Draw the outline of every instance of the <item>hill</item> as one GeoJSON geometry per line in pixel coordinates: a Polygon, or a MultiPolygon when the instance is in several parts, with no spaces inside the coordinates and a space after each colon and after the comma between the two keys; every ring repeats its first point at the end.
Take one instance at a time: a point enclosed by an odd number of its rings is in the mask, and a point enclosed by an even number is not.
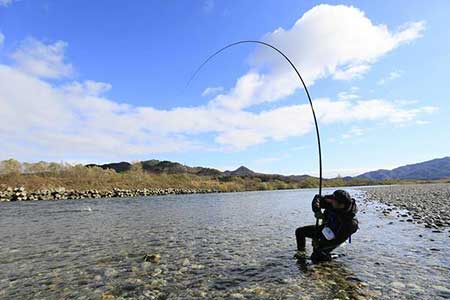
{"type": "MultiPolygon", "coordinates": [[[[243,177],[258,178],[264,182],[272,180],[280,180],[286,182],[298,182],[317,178],[307,175],[286,175],[258,173],[244,166],[241,166],[235,170],[228,170],[223,172],[214,168],[196,167],[187,166],[177,162],[153,160],[148,160],[135,163],[140,166],[146,172],[154,174],[189,174],[201,176],[218,177],[230,177],[234,176],[243,177]]],[[[436,180],[450,178],[450,157],[443,157],[445,158],[436,159],[424,162],[403,166],[390,170],[382,169],[365,173],[354,177],[347,176],[341,179],[345,182],[349,182],[357,180],[365,180],[378,181],[395,179],[402,180],[436,180]]],[[[90,167],[96,166],[104,169],[113,169],[118,173],[125,172],[131,170],[133,164],[126,162],[121,162],[117,163],[111,163],[100,165],[90,164],[85,166],[90,167]]],[[[334,179],[324,179],[328,181],[334,179]]]]}
{"type": "Polygon", "coordinates": [[[365,173],[358,176],[356,178],[375,180],[397,179],[410,180],[434,180],[441,179],[450,178],[450,157],[443,157],[445,158],[435,159],[419,163],[402,166],[391,170],[386,170],[382,169],[365,173]]]}

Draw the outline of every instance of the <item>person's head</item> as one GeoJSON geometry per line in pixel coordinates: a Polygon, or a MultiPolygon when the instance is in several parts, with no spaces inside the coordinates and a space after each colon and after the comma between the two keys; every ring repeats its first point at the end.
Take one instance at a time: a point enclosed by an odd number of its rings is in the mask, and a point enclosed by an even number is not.
{"type": "Polygon", "coordinates": [[[349,193],[343,190],[337,190],[329,197],[331,201],[330,202],[334,209],[339,210],[346,210],[351,206],[352,202],[352,198],[349,193]]]}

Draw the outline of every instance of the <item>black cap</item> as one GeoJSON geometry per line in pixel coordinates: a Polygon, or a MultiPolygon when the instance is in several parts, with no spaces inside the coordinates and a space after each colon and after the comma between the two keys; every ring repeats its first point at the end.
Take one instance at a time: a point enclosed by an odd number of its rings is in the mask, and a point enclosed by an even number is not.
{"type": "Polygon", "coordinates": [[[336,190],[333,194],[334,197],[336,198],[337,202],[345,205],[345,207],[349,207],[350,206],[352,202],[352,198],[349,193],[344,190],[336,190]]]}

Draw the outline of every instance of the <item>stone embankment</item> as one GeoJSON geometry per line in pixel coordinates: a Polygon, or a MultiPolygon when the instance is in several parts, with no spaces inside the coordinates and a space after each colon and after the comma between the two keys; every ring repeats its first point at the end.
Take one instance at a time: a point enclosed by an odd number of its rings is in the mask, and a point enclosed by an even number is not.
{"type": "Polygon", "coordinates": [[[211,189],[201,189],[169,188],[162,189],[158,188],[150,189],[137,189],[135,190],[115,188],[111,190],[88,190],[84,191],[68,190],[64,188],[46,189],[29,192],[23,187],[18,187],[14,188],[8,187],[6,190],[0,191],[0,202],[19,201],[53,200],[74,199],[97,198],[133,197],[152,196],[160,195],[181,194],[215,193],[221,192],[220,191],[211,189]]]}

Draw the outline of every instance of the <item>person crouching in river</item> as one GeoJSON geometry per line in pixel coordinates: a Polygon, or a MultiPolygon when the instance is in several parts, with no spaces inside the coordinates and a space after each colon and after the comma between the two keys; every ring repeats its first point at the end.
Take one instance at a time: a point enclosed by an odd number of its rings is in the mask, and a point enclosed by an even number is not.
{"type": "Polygon", "coordinates": [[[314,225],[300,227],[295,231],[298,251],[296,258],[305,258],[305,237],[313,239],[313,251],[311,258],[313,263],[331,260],[331,251],[350,238],[352,234],[358,230],[358,221],[355,217],[357,210],[355,199],[352,198],[349,193],[343,190],[336,190],[333,194],[322,196],[316,195],[312,202],[312,208],[316,218],[323,220],[322,224],[317,227],[314,225]],[[323,214],[321,209],[324,209],[323,214]]]}

